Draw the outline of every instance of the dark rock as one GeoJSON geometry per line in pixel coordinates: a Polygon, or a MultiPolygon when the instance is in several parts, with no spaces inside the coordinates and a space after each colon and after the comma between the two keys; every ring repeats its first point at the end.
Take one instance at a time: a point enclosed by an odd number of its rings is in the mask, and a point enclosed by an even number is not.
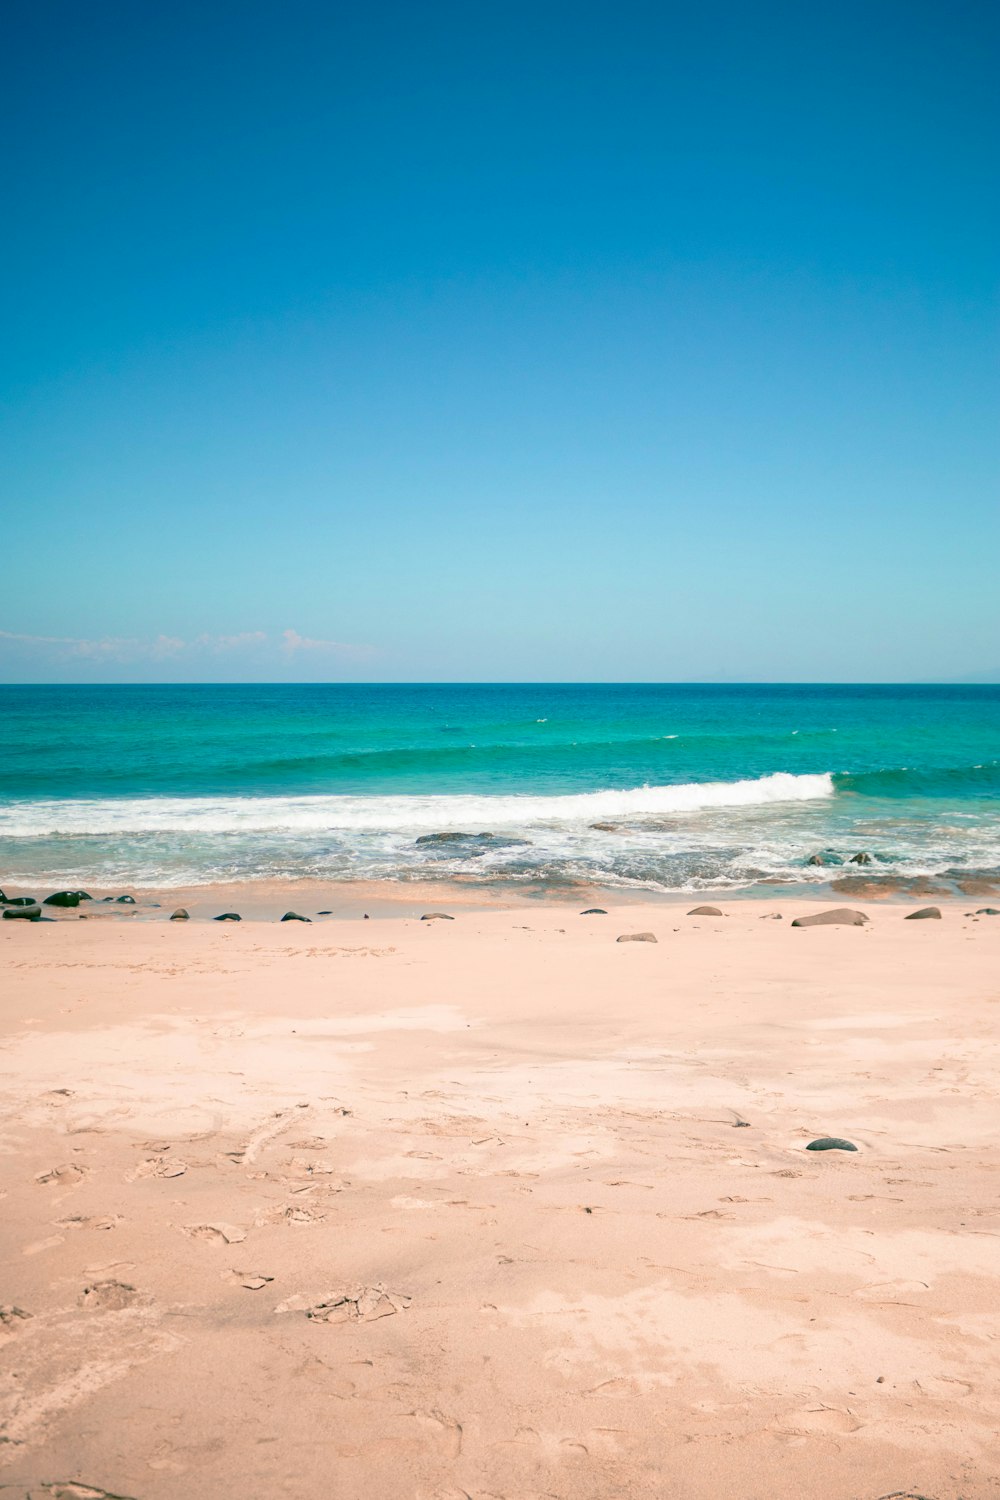
{"type": "Polygon", "coordinates": [[[869,919],[865,914],[848,908],[838,908],[796,918],[791,922],[791,927],[807,927],[827,925],[842,925],[861,926],[866,924],[869,919]]]}
{"type": "Polygon", "coordinates": [[[590,825],[591,829],[596,831],[611,832],[615,832],[619,831],[618,825],[606,822],[600,822],[590,825]]]}
{"type": "Polygon", "coordinates": [[[127,894],[123,894],[116,898],[114,898],[117,904],[123,904],[136,905],[135,898],[127,894]]]}
{"type": "Polygon", "coordinates": [[[861,851],[850,857],[849,863],[860,865],[869,865],[873,863],[874,859],[871,853],[867,851],[861,851]]]}
{"type": "Polygon", "coordinates": [[[941,919],[941,912],[938,907],[930,906],[918,910],[907,915],[905,920],[936,919],[941,919]]]}
{"type": "Polygon", "coordinates": [[[444,920],[454,921],[454,917],[448,914],[441,912],[424,913],[419,920],[423,921],[444,920]]]}
{"type": "Polygon", "coordinates": [[[5,904],[9,907],[22,908],[34,906],[38,904],[36,898],[29,896],[20,896],[22,897],[6,898],[5,904]]]}
{"type": "Polygon", "coordinates": [[[845,1151],[856,1152],[858,1148],[852,1143],[842,1138],[824,1137],[808,1143],[805,1149],[811,1151],[841,1150],[845,1151]]]}
{"type": "Polygon", "coordinates": [[[74,908],[82,901],[88,901],[92,899],[85,891],[63,891],[54,893],[45,899],[43,904],[63,908],[74,908]]]}
{"type": "Polygon", "coordinates": [[[606,915],[607,913],[603,908],[589,908],[580,913],[582,915],[593,915],[595,914],[606,915]]]}
{"type": "Polygon", "coordinates": [[[170,921],[185,921],[190,919],[190,914],[186,908],[178,908],[171,914],[170,921]]]}
{"type": "Polygon", "coordinates": [[[223,922],[238,922],[242,920],[240,914],[232,912],[227,912],[217,916],[212,920],[223,922]]]}
{"type": "Polygon", "coordinates": [[[631,942],[657,943],[657,938],[652,932],[641,932],[640,933],[624,934],[619,936],[616,940],[618,943],[631,942]]]}
{"type": "Polygon", "coordinates": [[[19,919],[31,921],[38,921],[41,917],[41,907],[36,903],[30,904],[19,904],[15,906],[8,905],[3,912],[3,920],[14,920],[19,919]]]}
{"type": "Polygon", "coordinates": [[[843,858],[839,855],[830,851],[825,850],[811,855],[806,861],[807,866],[838,866],[843,864],[843,858]]]}
{"type": "Polygon", "coordinates": [[[983,908],[976,911],[975,915],[979,915],[1000,916],[1000,909],[990,908],[983,908]]]}
{"type": "Polygon", "coordinates": [[[292,921],[311,922],[311,919],[293,911],[287,911],[280,920],[284,922],[292,921]]]}
{"type": "Polygon", "coordinates": [[[325,909],[327,910],[322,910],[317,913],[317,915],[331,915],[334,913],[329,909],[325,909]]]}
{"type": "Polygon", "coordinates": [[[720,908],[709,905],[703,905],[690,910],[686,915],[693,916],[722,916],[723,914],[720,908]]]}
{"type": "Polygon", "coordinates": [[[417,837],[415,841],[416,846],[457,842],[477,838],[490,837],[490,835],[477,835],[455,831],[422,835],[417,837]]]}

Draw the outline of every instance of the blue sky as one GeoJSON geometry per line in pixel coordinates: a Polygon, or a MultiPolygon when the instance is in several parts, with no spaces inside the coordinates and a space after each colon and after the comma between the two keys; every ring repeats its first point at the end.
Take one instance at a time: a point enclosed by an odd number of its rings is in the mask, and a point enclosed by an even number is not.
{"type": "Polygon", "coordinates": [[[274,3],[72,6],[11,0],[0,59],[4,147],[0,375],[0,680],[898,680],[1000,675],[997,320],[998,7],[991,3],[842,3],[395,4],[274,3]]]}

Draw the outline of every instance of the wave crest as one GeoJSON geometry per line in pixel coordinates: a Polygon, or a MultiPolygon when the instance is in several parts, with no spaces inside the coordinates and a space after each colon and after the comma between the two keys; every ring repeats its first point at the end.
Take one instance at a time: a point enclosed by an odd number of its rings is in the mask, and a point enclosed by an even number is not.
{"type": "Polygon", "coordinates": [[[0,807],[0,833],[6,837],[85,836],[161,833],[255,833],[347,831],[417,832],[465,828],[507,828],[549,823],[570,824],[610,818],[692,813],[707,809],[814,800],[834,795],[832,773],[801,775],[781,772],[755,779],[659,786],[563,795],[283,796],[116,799],[22,802],[0,807]]]}

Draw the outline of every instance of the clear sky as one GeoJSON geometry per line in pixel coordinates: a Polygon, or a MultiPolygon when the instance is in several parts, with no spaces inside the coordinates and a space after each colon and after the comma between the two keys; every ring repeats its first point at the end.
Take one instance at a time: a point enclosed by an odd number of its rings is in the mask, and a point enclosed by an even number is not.
{"type": "Polygon", "coordinates": [[[3,199],[0,372],[0,680],[613,679],[895,680],[1000,676],[997,310],[1000,9],[993,0],[741,0],[494,3],[175,2],[8,0],[0,49],[3,199]]]}

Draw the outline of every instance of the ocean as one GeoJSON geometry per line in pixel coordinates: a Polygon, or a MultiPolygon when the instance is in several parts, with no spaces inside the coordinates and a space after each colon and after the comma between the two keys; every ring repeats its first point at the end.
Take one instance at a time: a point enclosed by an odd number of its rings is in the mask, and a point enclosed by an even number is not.
{"type": "Polygon", "coordinates": [[[0,686],[0,885],[176,886],[262,878],[345,880],[455,878],[471,884],[567,886],[580,882],[661,892],[730,891],[881,881],[891,888],[978,892],[1000,877],[1000,686],[762,685],[403,685],[0,686]]]}

